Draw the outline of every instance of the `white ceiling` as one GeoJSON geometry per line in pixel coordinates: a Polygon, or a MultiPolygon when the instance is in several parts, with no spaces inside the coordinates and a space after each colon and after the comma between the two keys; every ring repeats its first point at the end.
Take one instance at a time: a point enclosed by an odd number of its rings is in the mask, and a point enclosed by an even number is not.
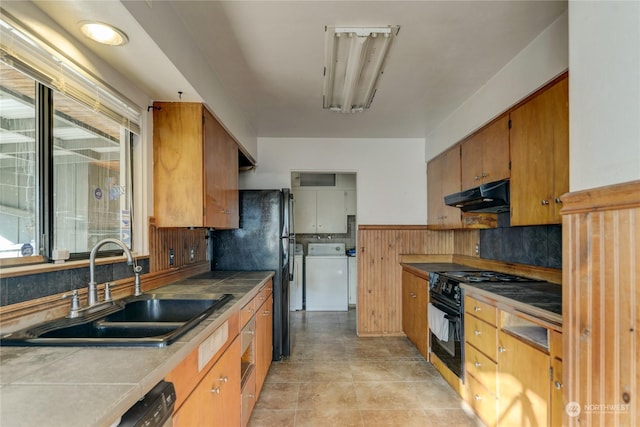
{"type": "MultiPolygon", "coordinates": [[[[334,138],[373,137],[424,137],[468,98],[551,23],[567,9],[567,1],[237,1],[170,1],[176,16],[176,28],[162,28],[166,32],[188,30],[212,70],[202,70],[214,74],[247,117],[259,137],[319,137],[334,138]],[[325,25],[378,26],[392,24],[401,26],[371,108],[359,114],[341,114],[322,109],[325,25]]],[[[191,90],[180,72],[181,64],[172,64],[121,3],[110,1],[36,1],[38,6],[64,28],[157,100],[177,100],[176,86],[191,90]],[[98,19],[118,26],[128,33],[131,43],[119,48],[102,47],[81,37],[76,23],[85,19],[98,19]]],[[[150,9],[159,0],[145,0],[150,9]]]]}

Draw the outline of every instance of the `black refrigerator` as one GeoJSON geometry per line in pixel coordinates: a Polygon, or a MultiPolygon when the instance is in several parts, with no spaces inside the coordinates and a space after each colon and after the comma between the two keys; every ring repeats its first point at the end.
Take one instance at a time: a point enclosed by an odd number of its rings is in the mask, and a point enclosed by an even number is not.
{"type": "Polygon", "coordinates": [[[289,189],[279,190],[239,190],[239,228],[231,230],[215,230],[210,233],[212,270],[225,271],[233,270],[248,271],[259,271],[270,270],[276,272],[273,281],[273,360],[277,361],[290,355],[289,283],[293,269],[293,256],[295,245],[295,239],[293,215],[293,198],[289,189]]]}

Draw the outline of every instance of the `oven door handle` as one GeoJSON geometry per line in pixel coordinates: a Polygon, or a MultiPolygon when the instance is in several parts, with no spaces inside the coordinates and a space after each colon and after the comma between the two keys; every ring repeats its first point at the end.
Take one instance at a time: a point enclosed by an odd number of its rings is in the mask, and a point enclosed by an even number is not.
{"type": "Polygon", "coordinates": [[[444,306],[441,304],[437,302],[432,300],[431,303],[434,307],[444,312],[445,314],[445,318],[449,320],[456,320],[460,318],[460,315],[450,313],[453,311],[451,308],[444,306]]]}

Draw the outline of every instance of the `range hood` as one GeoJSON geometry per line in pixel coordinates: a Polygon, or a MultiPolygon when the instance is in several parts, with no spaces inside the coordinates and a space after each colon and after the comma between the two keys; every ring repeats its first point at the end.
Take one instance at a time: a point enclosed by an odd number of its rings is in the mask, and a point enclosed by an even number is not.
{"type": "Polygon", "coordinates": [[[445,196],[444,200],[447,205],[460,208],[464,212],[481,212],[496,213],[505,212],[510,210],[509,199],[509,180],[502,180],[484,184],[471,189],[445,196]]]}

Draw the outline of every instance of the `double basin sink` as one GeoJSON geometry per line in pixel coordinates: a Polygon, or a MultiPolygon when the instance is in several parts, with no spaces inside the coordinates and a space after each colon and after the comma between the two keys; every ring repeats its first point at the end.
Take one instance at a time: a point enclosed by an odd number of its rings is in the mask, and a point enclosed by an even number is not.
{"type": "Polygon", "coordinates": [[[21,346],[143,346],[164,347],[175,341],[233,298],[231,294],[212,294],[204,295],[182,294],[144,294],[102,304],[100,309],[77,318],[66,318],[56,319],[5,335],[0,338],[0,345],[21,346]]]}

